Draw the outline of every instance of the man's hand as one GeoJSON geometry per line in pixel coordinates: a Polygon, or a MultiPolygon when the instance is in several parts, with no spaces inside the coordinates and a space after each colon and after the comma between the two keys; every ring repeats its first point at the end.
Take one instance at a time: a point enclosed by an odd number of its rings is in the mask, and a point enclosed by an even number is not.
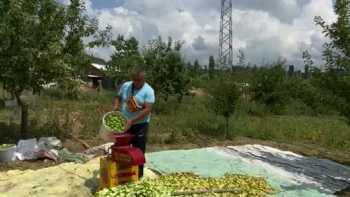
{"type": "Polygon", "coordinates": [[[145,103],[144,108],[137,116],[132,119],[132,123],[135,123],[141,120],[151,112],[152,108],[152,104],[145,103]]]}
{"type": "Polygon", "coordinates": [[[113,111],[120,111],[119,106],[113,105],[113,111]]]}

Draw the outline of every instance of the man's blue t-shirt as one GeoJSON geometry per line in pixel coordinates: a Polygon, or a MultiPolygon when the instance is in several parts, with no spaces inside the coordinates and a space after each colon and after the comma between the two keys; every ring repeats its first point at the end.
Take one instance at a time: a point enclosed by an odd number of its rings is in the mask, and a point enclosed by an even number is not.
{"type": "MultiPolygon", "coordinates": [[[[132,81],[128,81],[123,84],[119,90],[118,95],[119,96],[121,100],[120,107],[120,111],[129,119],[136,117],[141,111],[134,112],[130,112],[128,109],[127,105],[127,101],[129,97],[132,93],[132,81]]],[[[145,104],[143,103],[148,103],[152,104],[155,103],[155,96],[153,88],[148,84],[144,83],[143,87],[141,89],[137,90],[135,89],[133,94],[136,99],[136,101],[139,106],[143,106],[145,104]]],[[[137,122],[135,124],[150,122],[150,114],[144,118],[144,119],[137,122]]]]}

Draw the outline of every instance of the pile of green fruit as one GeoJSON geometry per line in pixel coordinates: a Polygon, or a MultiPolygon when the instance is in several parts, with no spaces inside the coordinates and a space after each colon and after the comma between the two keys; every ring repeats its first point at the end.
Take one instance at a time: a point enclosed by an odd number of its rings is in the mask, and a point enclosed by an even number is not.
{"type": "Polygon", "coordinates": [[[239,175],[226,175],[220,178],[206,177],[201,177],[191,173],[174,173],[154,179],[145,179],[138,182],[102,190],[96,193],[96,197],[133,197],[131,196],[140,197],[159,197],[182,196],[202,196],[206,197],[215,196],[229,197],[240,196],[267,196],[273,193],[274,191],[270,185],[262,178],[239,175]]]}
{"type": "Polygon", "coordinates": [[[9,148],[15,146],[14,144],[1,144],[0,146],[0,150],[4,150],[9,148]]]}
{"type": "Polygon", "coordinates": [[[125,130],[126,124],[126,119],[123,115],[118,112],[114,112],[116,113],[109,113],[105,118],[105,122],[106,126],[114,132],[123,132],[125,130]]]}

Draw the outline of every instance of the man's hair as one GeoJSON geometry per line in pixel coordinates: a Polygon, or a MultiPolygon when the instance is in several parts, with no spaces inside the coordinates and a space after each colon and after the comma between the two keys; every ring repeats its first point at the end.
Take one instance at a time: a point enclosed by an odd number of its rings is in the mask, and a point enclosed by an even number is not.
{"type": "Polygon", "coordinates": [[[131,76],[136,76],[141,74],[145,75],[146,73],[144,67],[145,66],[139,65],[135,66],[133,66],[130,71],[131,76]]]}

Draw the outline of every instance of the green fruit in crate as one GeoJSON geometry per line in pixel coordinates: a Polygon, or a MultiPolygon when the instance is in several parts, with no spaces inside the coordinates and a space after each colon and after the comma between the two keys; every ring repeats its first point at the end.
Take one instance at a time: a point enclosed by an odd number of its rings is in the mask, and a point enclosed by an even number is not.
{"type": "Polygon", "coordinates": [[[123,132],[125,128],[126,124],[126,120],[121,114],[117,113],[109,113],[105,118],[105,122],[106,126],[114,132],[123,132]]]}

